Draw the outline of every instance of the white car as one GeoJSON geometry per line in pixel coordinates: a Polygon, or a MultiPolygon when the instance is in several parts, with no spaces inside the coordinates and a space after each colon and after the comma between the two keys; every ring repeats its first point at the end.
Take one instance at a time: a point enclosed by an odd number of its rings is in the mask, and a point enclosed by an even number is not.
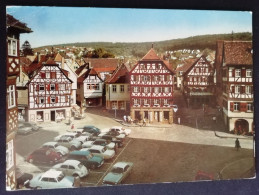
{"type": "Polygon", "coordinates": [[[120,134],[119,132],[115,131],[110,131],[106,133],[101,133],[97,136],[100,137],[102,137],[104,135],[108,135],[113,137],[117,139],[124,139],[125,138],[125,134],[120,134]]]}
{"type": "Polygon", "coordinates": [[[78,140],[74,140],[70,137],[59,137],[61,138],[57,140],[57,142],[58,144],[68,148],[72,150],[76,150],[80,149],[82,144],[78,140]]]}
{"type": "Polygon", "coordinates": [[[42,189],[60,188],[69,188],[74,187],[75,178],[70,176],[66,176],[61,172],[63,171],[58,171],[51,169],[43,173],[39,174],[34,177],[34,178],[30,180],[29,185],[32,188],[39,189],[44,188],[42,189]]]}
{"type": "Polygon", "coordinates": [[[81,178],[87,176],[89,173],[87,169],[80,161],[76,160],[66,160],[65,162],[54,165],[52,168],[56,170],[61,171],[66,175],[75,177],[79,177],[81,178]]]}
{"type": "Polygon", "coordinates": [[[115,152],[114,150],[110,150],[108,149],[104,146],[93,145],[92,147],[88,148],[82,148],[81,151],[87,151],[91,152],[94,156],[98,156],[103,157],[103,159],[107,160],[111,159],[115,156],[115,152]]]}
{"type": "Polygon", "coordinates": [[[115,146],[116,146],[114,142],[112,142],[108,143],[107,140],[103,139],[97,139],[93,141],[88,141],[83,143],[82,146],[82,148],[89,148],[93,145],[95,145],[106,146],[107,148],[108,149],[115,150],[115,146]]]}
{"type": "Polygon", "coordinates": [[[79,137],[80,134],[79,134],[75,132],[67,132],[67,133],[59,135],[54,138],[54,141],[56,141],[60,139],[62,137],[71,137],[73,139],[79,137]]]}
{"type": "Polygon", "coordinates": [[[124,127],[120,126],[114,126],[109,129],[104,129],[100,131],[103,133],[105,133],[113,131],[119,132],[121,134],[125,134],[127,136],[131,133],[131,129],[125,129],[124,127]]]}
{"type": "Polygon", "coordinates": [[[50,148],[54,149],[57,153],[59,153],[63,156],[68,154],[69,153],[69,149],[67,147],[59,145],[57,142],[46,142],[48,143],[44,143],[42,146],[42,148],[50,148]]]}
{"type": "Polygon", "coordinates": [[[92,135],[88,136],[90,135],[82,135],[76,138],[73,139],[76,140],[77,140],[81,142],[82,144],[87,141],[91,140],[93,136],[92,135]]]}

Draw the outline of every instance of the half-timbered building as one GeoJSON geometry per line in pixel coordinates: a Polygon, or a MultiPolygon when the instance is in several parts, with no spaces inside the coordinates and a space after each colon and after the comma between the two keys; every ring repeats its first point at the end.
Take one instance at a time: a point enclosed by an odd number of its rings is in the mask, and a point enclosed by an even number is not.
{"type": "Polygon", "coordinates": [[[168,64],[157,56],[155,51],[152,47],[145,56],[134,66],[130,72],[130,106],[131,108],[130,113],[132,120],[141,120],[145,118],[149,123],[156,122],[166,122],[173,123],[173,108],[172,110],[173,102],[173,73],[168,64]]]}
{"type": "Polygon", "coordinates": [[[11,189],[12,190],[16,188],[16,179],[15,170],[16,166],[15,149],[15,134],[18,128],[18,114],[17,93],[16,80],[20,73],[20,57],[19,46],[20,48],[19,38],[21,33],[29,33],[33,31],[25,24],[16,19],[12,16],[7,14],[6,18],[7,38],[6,43],[7,47],[6,72],[6,88],[7,92],[6,99],[7,97],[6,104],[6,185],[7,189],[11,189]]]}
{"type": "Polygon", "coordinates": [[[214,96],[214,71],[213,64],[209,63],[204,56],[202,56],[196,60],[183,75],[183,91],[186,99],[189,106],[197,107],[201,107],[206,104],[207,105],[211,105],[215,103],[214,96]]]}
{"type": "Polygon", "coordinates": [[[103,85],[103,81],[95,70],[94,68],[88,70],[88,66],[86,64],[78,68],[76,72],[78,74],[77,87],[77,94],[76,96],[77,100],[77,104],[81,106],[82,107],[92,107],[101,106],[102,104],[103,85]]]}
{"type": "Polygon", "coordinates": [[[106,109],[111,110],[111,109],[115,109],[119,111],[125,111],[129,112],[130,110],[130,90],[129,79],[129,75],[130,67],[125,64],[121,64],[114,72],[110,78],[109,78],[105,81],[106,95],[106,109]]]}
{"type": "Polygon", "coordinates": [[[56,64],[53,60],[49,59],[44,63],[36,70],[28,84],[28,120],[38,122],[45,121],[55,121],[59,120],[66,119],[70,117],[71,111],[71,89],[72,81],[68,77],[68,72],[60,68],[58,64],[56,64]]]}
{"type": "Polygon", "coordinates": [[[219,41],[217,45],[216,62],[217,67],[216,68],[217,70],[221,70],[221,77],[217,77],[218,86],[221,86],[222,91],[217,90],[217,96],[222,96],[222,98],[217,98],[221,103],[223,110],[224,121],[228,129],[233,132],[239,134],[246,134],[254,131],[253,118],[253,112],[254,108],[253,101],[253,60],[252,56],[253,54],[252,45],[252,41],[219,41]]]}

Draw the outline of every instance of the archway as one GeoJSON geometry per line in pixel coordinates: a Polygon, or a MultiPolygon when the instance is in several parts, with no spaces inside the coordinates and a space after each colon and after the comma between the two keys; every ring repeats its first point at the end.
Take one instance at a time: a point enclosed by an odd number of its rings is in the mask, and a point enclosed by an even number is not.
{"type": "Polygon", "coordinates": [[[237,119],[235,122],[234,129],[234,133],[239,135],[242,134],[248,134],[249,130],[249,124],[247,120],[243,119],[237,119]]]}

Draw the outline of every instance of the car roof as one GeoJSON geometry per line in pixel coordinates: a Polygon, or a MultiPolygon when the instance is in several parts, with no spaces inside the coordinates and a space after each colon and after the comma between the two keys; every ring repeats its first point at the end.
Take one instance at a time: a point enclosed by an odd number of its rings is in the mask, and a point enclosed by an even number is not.
{"type": "Polygon", "coordinates": [[[58,171],[53,169],[51,169],[42,174],[42,177],[57,178],[61,173],[62,175],[62,171],[58,171]]]}
{"type": "Polygon", "coordinates": [[[130,163],[124,162],[117,162],[116,165],[115,163],[113,167],[116,167],[123,168],[129,164],[130,163]]]}
{"type": "Polygon", "coordinates": [[[103,146],[97,145],[93,145],[88,149],[94,149],[101,150],[105,147],[103,146]]]}
{"type": "Polygon", "coordinates": [[[50,145],[55,146],[53,145],[57,144],[57,142],[47,142],[43,144],[43,146],[46,145],[50,145]]]}
{"type": "Polygon", "coordinates": [[[70,165],[76,165],[80,164],[80,161],[76,160],[67,160],[65,161],[61,164],[70,165]]]}
{"type": "Polygon", "coordinates": [[[79,150],[70,152],[70,154],[77,155],[88,155],[91,153],[88,151],[77,151],[79,150]]]}
{"type": "Polygon", "coordinates": [[[58,139],[61,140],[70,140],[71,142],[72,138],[71,137],[63,136],[62,136],[58,139]]]}

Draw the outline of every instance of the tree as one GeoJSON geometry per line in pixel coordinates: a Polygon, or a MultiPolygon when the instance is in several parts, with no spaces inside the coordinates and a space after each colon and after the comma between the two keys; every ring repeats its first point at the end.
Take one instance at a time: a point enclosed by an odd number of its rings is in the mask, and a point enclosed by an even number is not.
{"type": "Polygon", "coordinates": [[[33,50],[31,47],[30,43],[26,40],[23,44],[21,50],[22,48],[21,52],[21,55],[24,56],[30,55],[34,55],[33,50]]]}

